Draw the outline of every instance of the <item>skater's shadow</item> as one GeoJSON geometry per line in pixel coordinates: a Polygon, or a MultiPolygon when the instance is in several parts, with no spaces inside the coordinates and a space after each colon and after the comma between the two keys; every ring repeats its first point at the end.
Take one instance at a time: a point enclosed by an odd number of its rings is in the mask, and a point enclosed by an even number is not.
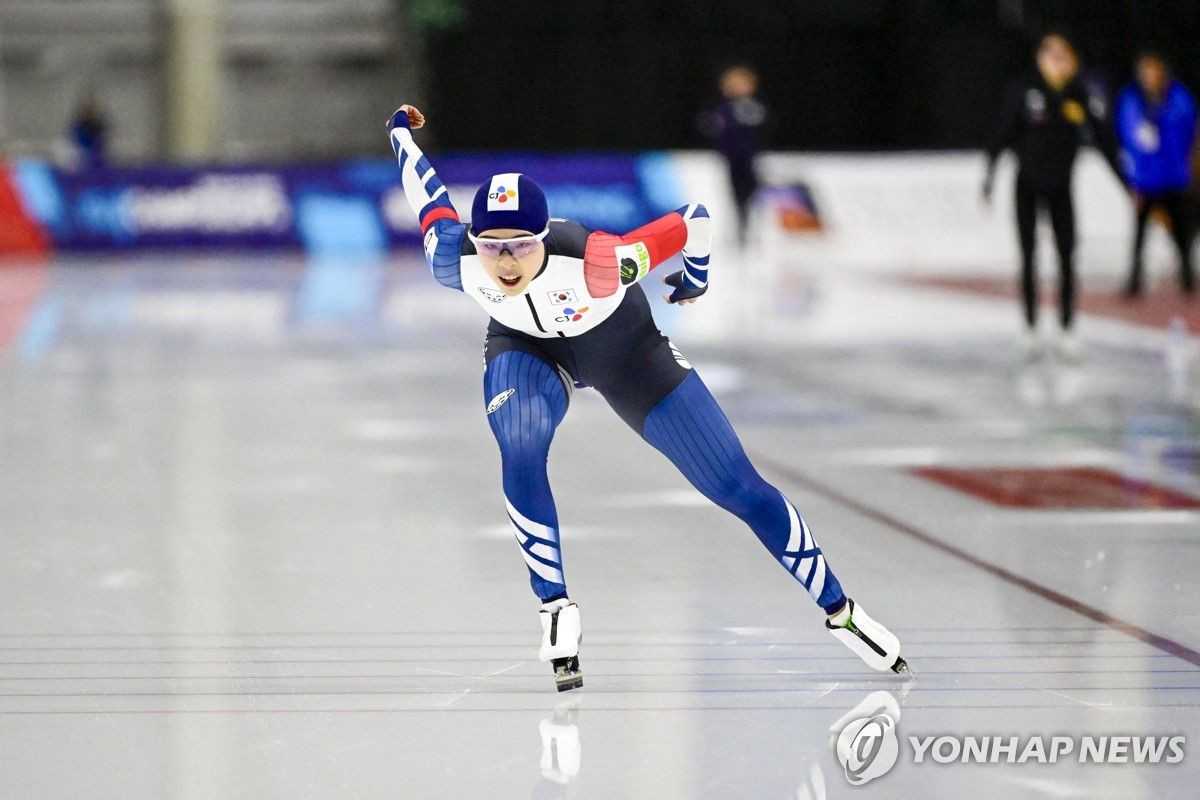
{"type": "Polygon", "coordinates": [[[576,695],[556,705],[553,714],[541,720],[538,727],[542,745],[542,754],[540,764],[541,778],[531,793],[532,800],[560,800],[566,797],[566,786],[578,776],[581,767],[582,749],[578,724],[580,713],[581,698],[576,695]]]}

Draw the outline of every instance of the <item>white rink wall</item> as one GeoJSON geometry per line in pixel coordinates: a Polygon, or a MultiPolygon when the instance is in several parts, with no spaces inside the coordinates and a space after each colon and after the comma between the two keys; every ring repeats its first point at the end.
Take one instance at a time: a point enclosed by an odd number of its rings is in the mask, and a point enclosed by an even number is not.
{"type": "MultiPolygon", "coordinates": [[[[770,253],[783,251],[805,264],[830,268],[849,267],[870,271],[950,275],[1011,276],[1019,260],[1013,211],[1014,159],[1007,155],[999,161],[993,201],[989,206],[980,199],[986,159],[979,151],[950,153],[838,154],[772,153],[762,156],[759,170],[766,186],[807,185],[815,199],[824,229],[819,232],[791,232],[780,229],[771,210],[759,206],[755,215],[756,237],[770,253]]],[[[1077,162],[1074,185],[1079,241],[1076,261],[1087,275],[1122,276],[1127,266],[1134,212],[1130,199],[1097,151],[1085,150],[1077,162]]],[[[720,221],[719,237],[731,243],[733,210],[728,183],[719,157],[708,153],[676,153],[682,193],[689,198],[704,198],[720,221]]],[[[1161,229],[1153,228],[1148,239],[1147,259],[1151,269],[1173,260],[1169,240],[1161,229]]],[[[1043,267],[1052,271],[1055,263],[1048,220],[1042,220],[1039,259],[1043,267]]]]}
{"type": "MultiPolygon", "coordinates": [[[[736,242],[732,195],[722,160],[714,153],[672,153],[681,199],[705,202],[713,212],[717,240],[714,244],[714,291],[706,297],[704,315],[688,315],[664,307],[657,312],[665,330],[687,341],[722,341],[732,328],[767,340],[858,344],[881,339],[918,341],[1009,340],[1023,328],[1016,301],[919,285],[905,278],[981,278],[1016,283],[1020,261],[1013,207],[1015,159],[1007,155],[999,161],[992,204],[980,197],[986,162],[982,152],[874,154],[769,153],[761,158],[760,173],[766,186],[806,185],[823,225],[815,231],[785,231],[768,199],[752,212],[750,245],[741,249],[736,242]]],[[[1126,278],[1134,222],[1132,202],[1098,152],[1081,152],[1074,179],[1078,241],[1075,264],[1087,290],[1115,291],[1126,278]]],[[[1083,326],[1087,335],[1125,342],[1136,340],[1156,351],[1163,346],[1165,332],[1137,330],[1124,322],[1095,319],[1083,326]]],[[[1146,262],[1148,276],[1174,275],[1177,259],[1165,230],[1153,225],[1147,237],[1146,262]]],[[[1057,281],[1057,258],[1048,219],[1040,221],[1038,272],[1050,284],[1057,281]]]]}

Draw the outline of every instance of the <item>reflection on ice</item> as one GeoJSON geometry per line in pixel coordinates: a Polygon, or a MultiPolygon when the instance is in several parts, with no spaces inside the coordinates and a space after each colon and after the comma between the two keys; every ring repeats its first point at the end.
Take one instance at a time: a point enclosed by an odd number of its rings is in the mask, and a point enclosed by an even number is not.
{"type": "Polygon", "coordinates": [[[582,748],[578,723],[582,697],[574,697],[557,705],[552,715],[540,721],[538,729],[542,744],[542,751],[540,763],[541,779],[532,793],[533,800],[553,800],[566,797],[566,786],[579,775],[582,758],[582,748]]]}

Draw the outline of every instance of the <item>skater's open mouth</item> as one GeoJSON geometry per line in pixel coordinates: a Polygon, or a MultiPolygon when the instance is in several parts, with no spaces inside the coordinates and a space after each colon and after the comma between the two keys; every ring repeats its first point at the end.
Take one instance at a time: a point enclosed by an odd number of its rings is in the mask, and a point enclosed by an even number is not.
{"type": "Polygon", "coordinates": [[[498,278],[503,285],[510,287],[514,287],[522,280],[520,275],[515,276],[498,276],[498,278]]]}

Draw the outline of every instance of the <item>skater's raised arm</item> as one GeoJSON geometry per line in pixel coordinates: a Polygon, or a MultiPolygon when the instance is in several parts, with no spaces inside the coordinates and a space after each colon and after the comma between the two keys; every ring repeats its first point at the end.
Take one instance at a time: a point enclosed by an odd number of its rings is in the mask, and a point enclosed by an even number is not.
{"type": "Polygon", "coordinates": [[[401,171],[403,188],[407,199],[417,216],[423,233],[426,258],[436,279],[445,286],[462,290],[460,262],[463,241],[468,226],[461,223],[445,187],[428,160],[413,139],[412,129],[422,127],[425,118],[416,108],[403,104],[393,115],[387,125],[388,134],[401,171]]]}
{"type": "Polygon", "coordinates": [[[707,291],[711,236],[710,219],[706,208],[698,203],[683,207],[622,236],[601,232],[592,233],[588,238],[584,261],[585,275],[589,292],[596,298],[611,296],[616,290],[619,282],[627,285],[639,281],[654,268],[679,252],[683,253],[684,269],[667,277],[663,281],[676,288],[667,302],[690,302],[707,291]]]}

